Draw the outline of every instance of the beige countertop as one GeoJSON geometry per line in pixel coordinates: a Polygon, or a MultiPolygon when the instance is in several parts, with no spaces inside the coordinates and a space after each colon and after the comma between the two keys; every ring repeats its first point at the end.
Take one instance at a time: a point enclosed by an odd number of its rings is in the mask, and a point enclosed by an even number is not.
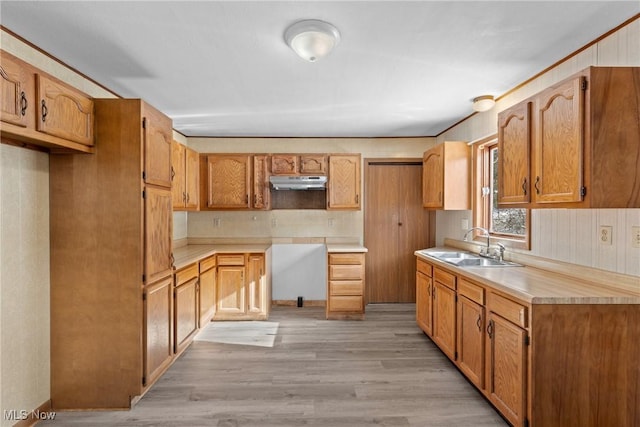
{"type": "Polygon", "coordinates": [[[357,252],[360,253],[365,253],[369,250],[361,245],[355,244],[327,244],[326,247],[328,253],[340,253],[338,252],[347,253],[357,252]]]}
{"type": "Polygon", "coordinates": [[[264,253],[272,245],[268,244],[191,244],[174,249],[174,269],[178,270],[207,257],[215,254],[226,253],[264,253]]]}
{"type": "MultiPolygon", "coordinates": [[[[458,267],[425,255],[416,250],[415,255],[438,267],[442,267],[482,284],[508,294],[523,301],[533,304],[640,304],[640,278],[638,278],[638,292],[623,288],[616,288],[615,283],[604,285],[591,282],[559,273],[529,266],[517,267],[458,267]]],[[[459,249],[442,247],[429,249],[425,251],[459,251],[459,249]]]]}

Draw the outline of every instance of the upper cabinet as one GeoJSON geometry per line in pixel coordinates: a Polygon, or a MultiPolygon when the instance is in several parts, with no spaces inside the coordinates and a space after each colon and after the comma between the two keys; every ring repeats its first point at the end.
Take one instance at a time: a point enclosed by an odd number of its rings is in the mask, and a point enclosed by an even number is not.
{"type": "Polygon", "coordinates": [[[92,99],[80,92],[53,79],[41,74],[36,74],[38,101],[36,105],[37,113],[37,130],[55,136],[89,146],[94,144],[94,108],[92,99]]]}
{"type": "Polygon", "coordinates": [[[640,208],[640,170],[637,163],[640,156],[640,67],[591,67],[500,113],[498,119],[500,154],[498,167],[500,176],[499,205],[538,208],[640,208]]]}
{"type": "Polygon", "coordinates": [[[44,146],[56,152],[93,152],[94,140],[94,102],[90,97],[3,51],[1,51],[0,77],[2,96],[0,111],[0,119],[3,123],[1,133],[3,138],[29,144],[44,146]]]}
{"type": "Polygon", "coordinates": [[[172,145],[171,161],[172,167],[172,188],[173,210],[197,210],[199,206],[199,153],[173,140],[172,145]]]}
{"type": "Polygon", "coordinates": [[[274,175],[326,175],[327,156],[323,154],[271,154],[271,174],[274,175]]]}
{"type": "Polygon", "coordinates": [[[339,155],[329,155],[329,162],[328,188],[327,203],[327,209],[346,210],[356,210],[360,209],[361,198],[360,197],[360,185],[361,179],[360,172],[361,156],[358,154],[343,154],[339,155]]]}
{"type": "Polygon", "coordinates": [[[210,209],[248,209],[252,206],[250,205],[251,181],[251,156],[247,154],[211,154],[206,156],[207,168],[206,172],[207,176],[206,183],[206,207],[210,209]]]}
{"type": "Polygon", "coordinates": [[[469,172],[470,162],[470,148],[466,142],[448,141],[431,148],[423,154],[423,207],[429,209],[462,210],[470,208],[469,172]]]}
{"type": "Polygon", "coordinates": [[[259,209],[266,210],[270,208],[271,204],[270,205],[269,170],[269,156],[265,155],[253,155],[253,194],[252,207],[255,209],[259,209]]]}
{"type": "Polygon", "coordinates": [[[27,113],[29,106],[33,109],[35,104],[33,95],[29,90],[29,81],[30,75],[22,64],[17,60],[3,53],[0,65],[0,77],[2,100],[1,104],[0,117],[3,122],[17,125],[23,127],[27,127],[27,113]]]}

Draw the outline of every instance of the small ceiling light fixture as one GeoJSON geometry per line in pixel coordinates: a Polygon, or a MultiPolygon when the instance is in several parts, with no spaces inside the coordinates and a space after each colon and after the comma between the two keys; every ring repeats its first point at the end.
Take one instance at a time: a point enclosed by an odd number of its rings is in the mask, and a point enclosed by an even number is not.
{"type": "Polygon", "coordinates": [[[495,101],[493,95],[483,95],[473,99],[473,103],[472,107],[474,111],[479,112],[484,112],[490,110],[495,105],[495,101]]]}
{"type": "Polygon", "coordinates": [[[303,20],[295,23],[288,27],[284,34],[284,38],[286,42],[300,57],[309,62],[314,62],[330,53],[333,48],[340,42],[340,33],[334,26],[326,22],[319,20],[303,20]]]}

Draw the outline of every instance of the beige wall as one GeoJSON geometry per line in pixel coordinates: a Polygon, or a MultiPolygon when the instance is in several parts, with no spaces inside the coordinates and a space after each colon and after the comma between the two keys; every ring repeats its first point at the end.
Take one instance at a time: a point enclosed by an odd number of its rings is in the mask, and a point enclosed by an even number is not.
{"type": "MultiPolygon", "coordinates": [[[[545,209],[532,211],[531,254],[557,260],[640,277],[640,249],[631,247],[631,226],[640,226],[640,209],[545,209]],[[598,225],[611,225],[613,229],[613,244],[609,246],[601,245],[596,237],[598,225]]],[[[474,115],[459,125],[438,137],[438,142],[449,140],[460,140],[473,141],[497,133],[497,113],[555,83],[589,66],[640,66],[640,18],[583,51],[500,100],[494,108],[488,112],[474,115]]],[[[471,211],[458,212],[439,212],[437,216],[437,243],[442,244],[445,237],[462,239],[461,220],[471,218],[471,211]]]]}

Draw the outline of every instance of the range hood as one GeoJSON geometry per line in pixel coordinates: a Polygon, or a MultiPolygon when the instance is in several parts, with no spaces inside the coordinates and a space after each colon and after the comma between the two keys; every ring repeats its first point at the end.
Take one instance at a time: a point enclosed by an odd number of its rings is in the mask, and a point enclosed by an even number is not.
{"type": "Polygon", "coordinates": [[[276,190],[326,190],[327,177],[325,176],[270,176],[271,189],[276,190]]]}

